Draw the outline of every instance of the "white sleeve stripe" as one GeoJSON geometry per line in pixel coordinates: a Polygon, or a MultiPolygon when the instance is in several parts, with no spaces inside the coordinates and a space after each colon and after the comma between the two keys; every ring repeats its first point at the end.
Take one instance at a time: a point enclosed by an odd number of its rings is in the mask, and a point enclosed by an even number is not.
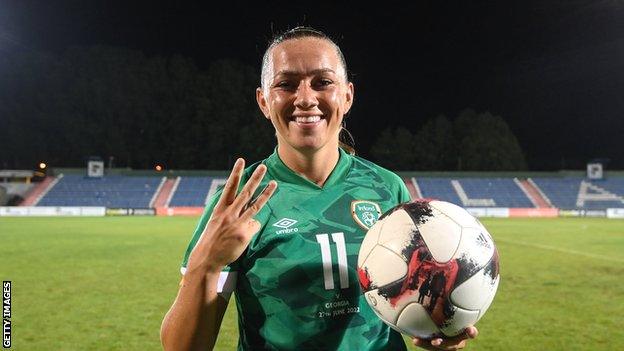
{"type": "MultiPolygon", "coordinates": [[[[217,291],[219,293],[230,293],[234,291],[236,285],[237,277],[237,272],[228,271],[224,271],[220,273],[218,280],[217,291]]],[[[180,270],[181,274],[184,275],[186,271],[186,267],[181,267],[180,270]]]]}
{"type": "Polygon", "coordinates": [[[219,293],[232,293],[235,289],[237,278],[237,272],[221,272],[219,276],[217,291],[219,293]]]}

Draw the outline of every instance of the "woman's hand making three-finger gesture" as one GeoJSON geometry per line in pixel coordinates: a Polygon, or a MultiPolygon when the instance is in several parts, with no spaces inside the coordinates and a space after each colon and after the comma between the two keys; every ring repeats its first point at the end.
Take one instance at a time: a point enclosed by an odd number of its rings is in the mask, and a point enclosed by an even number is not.
{"type": "Polygon", "coordinates": [[[244,160],[239,158],[236,162],[220,197],[204,230],[189,259],[187,271],[199,270],[206,273],[219,271],[226,265],[237,259],[247,247],[252,237],[262,225],[253,218],[266,203],[277,187],[276,181],[270,181],[266,187],[253,202],[250,202],[255,191],[266,173],[266,166],[262,164],[257,167],[238,195],[237,190],[239,186],[245,165],[244,160]]]}

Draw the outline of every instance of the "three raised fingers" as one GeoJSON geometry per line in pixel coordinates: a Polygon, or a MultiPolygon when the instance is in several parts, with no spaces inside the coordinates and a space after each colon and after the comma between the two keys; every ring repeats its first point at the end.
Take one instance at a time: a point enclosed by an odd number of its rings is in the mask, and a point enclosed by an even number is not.
{"type": "Polygon", "coordinates": [[[239,194],[237,196],[237,191],[239,187],[245,164],[244,159],[240,158],[236,160],[231,173],[227,180],[216,207],[223,210],[229,206],[234,213],[239,213],[243,222],[252,218],[266,203],[272,195],[277,187],[277,183],[273,180],[269,182],[265,188],[253,201],[252,197],[267,171],[266,166],[262,164],[257,167],[239,194]]]}

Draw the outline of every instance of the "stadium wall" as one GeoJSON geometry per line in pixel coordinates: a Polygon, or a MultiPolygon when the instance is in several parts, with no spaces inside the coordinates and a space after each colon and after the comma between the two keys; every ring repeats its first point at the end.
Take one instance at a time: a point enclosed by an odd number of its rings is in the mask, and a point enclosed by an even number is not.
{"type": "Polygon", "coordinates": [[[4,206],[0,208],[0,216],[45,216],[45,217],[52,216],[95,216],[100,217],[106,214],[106,207],[96,207],[88,206],[90,207],[67,206],[4,206]]]}
{"type": "MultiPolygon", "coordinates": [[[[99,217],[104,216],[199,216],[204,212],[204,207],[168,207],[146,208],[112,208],[89,206],[80,207],[76,206],[0,206],[0,217],[24,217],[79,216],[99,217]]],[[[624,219],[624,208],[611,208],[604,210],[562,210],[555,208],[489,208],[467,207],[468,212],[476,217],[507,218],[514,218],[539,217],[543,218],[566,217],[603,217],[615,219],[624,219]]]]}

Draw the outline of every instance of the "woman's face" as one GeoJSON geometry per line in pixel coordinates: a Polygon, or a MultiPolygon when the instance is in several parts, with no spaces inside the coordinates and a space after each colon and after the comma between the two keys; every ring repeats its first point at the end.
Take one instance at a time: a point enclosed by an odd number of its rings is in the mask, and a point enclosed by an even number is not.
{"type": "Polygon", "coordinates": [[[326,40],[315,38],[290,39],[277,45],[271,50],[265,75],[266,87],[257,89],[257,101],[266,118],[270,119],[275,129],[279,144],[306,153],[317,151],[323,148],[337,148],[339,133],[343,116],[351,107],[353,99],[353,85],[347,81],[345,72],[334,46],[326,40]]]}

